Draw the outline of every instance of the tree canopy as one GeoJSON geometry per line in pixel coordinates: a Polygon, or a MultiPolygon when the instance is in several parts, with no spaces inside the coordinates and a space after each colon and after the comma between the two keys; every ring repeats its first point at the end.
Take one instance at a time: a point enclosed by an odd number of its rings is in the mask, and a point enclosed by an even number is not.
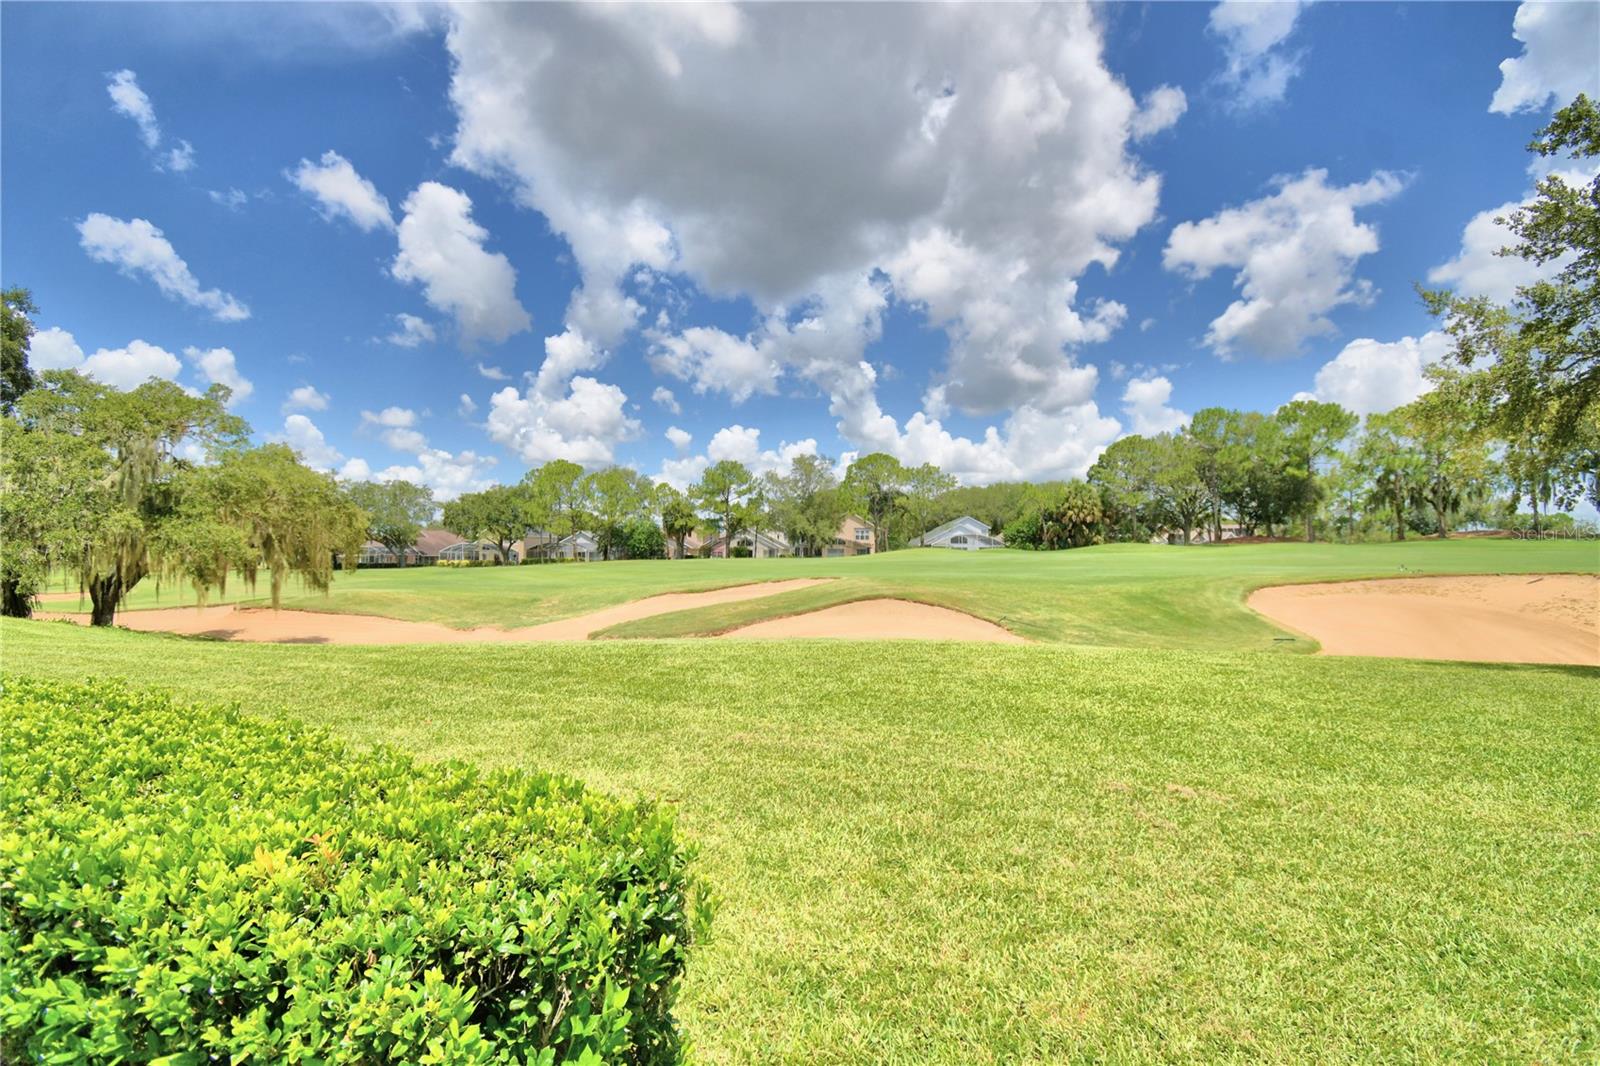
{"type": "Polygon", "coordinates": [[[745,465],[735,460],[722,460],[706,468],[698,482],[691,486],[690,495],[700,510],[709,516],[718,533],[724,540],[726,557],[733,557],[733,540],[748,528],[752,515],[749,505],[758,488],[755,477],[745,465]]]}
{"type": "Polygon", "coordinates": [[[523,540],[529,531],[528,490],[523,486],[498,485],[479,492],[465,494],[443,505],[442,520],[444,527],[470,541],[486,540],[495,545],[499,553],[497,563],[509,562],[512,547],[523,540]]]}
{"type": "Polygon", "coordinates": [[[34,386],[36,380],[28,362],[31,339],[35,331],[31,316],[38,312],[28,288],[13,287],[0,291],[0,413],[12,413],[19,398],[34,386]]]}
{"type": "Polygon", "coordinates": [[[402,480],[384,482],[354,482],[345,489],[351,501],[367,514],[367,537],[382,545],[397,557],[398,566],[406,566],[406,552],[415,544],[423,529],[433,518],[437,508],[430,489],[402,480]]]}
{"type": "Polygon", "coordinates": [[[366,530],[367,516],[346,497],[332,477],[309,470],[285,445],[248,446],[246,423],[226,411],[227,390],[219,385],[199,397],[170,382],[153,380],[124,392],[71,372],[49,371],[18,401],[15,419],[7,419],[3,517],[7,542],[3,571],[6,613],[26,613],[49,564],[67,569],[90,595],[94,624],[110,625],[124,596],[149,575],[189,581],[202,599],[236,570],[252,583],[260,567],[268,571],[273,606],[278,606],[285,577],[295,573],[314,588],[327,589],[335,551],[358,549],[366,530]]]}

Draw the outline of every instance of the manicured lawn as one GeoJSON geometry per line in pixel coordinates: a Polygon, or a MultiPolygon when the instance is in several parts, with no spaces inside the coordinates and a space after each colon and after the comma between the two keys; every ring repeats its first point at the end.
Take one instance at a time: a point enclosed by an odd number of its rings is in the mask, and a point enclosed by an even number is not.
{"type": "MultiPolygon", "coordinates": [[[[71,678],[119,676],[322,724],[359,743],[388,742],[420,754],[564,771],[611,792],[662,797],[679,808],[682,829],[702,846],[698,866],[723,897],[713,939],[693,956],[682,1018],[708,1062],[1415,1061],[1585,1061],[1600,1055],[1600,671],[1175,651],[957,645],[694,642],[375,647],[240,645],[8,620],[0,628],[7,671],[71,678]]],[[[1401,565],[1444,571],[1593,569],[1593,547],[1466,543],[1398,548],[1116,549],[1033,556],[939,557],[957,597],[998,606],[1015,596],[1040,634],[1084,641],[1109,618],[1105,639],[1129,644],[1189,634],[1215,609],[1227,640],[1244,644],[1271,631],[1232,616],[1240,588],[1282,579],[1393,573],[1401,565]]],[[[408,589],[487,590],[533,611],[568,569],[403,574],[408,589]]],[[[930,580],[931,552],[859,561],[860,578],[910,589],[930,580]]],[[[684,563],[685,577],[729,570],[796,575],[798,563],[684,563]]],[[[647,568],[610,564],[570,569],[593,581],[647,568]]]]}
{"type": "MultiPolygon", "coordinates": [[[[851,559],[703,560],[551,565],[512,568],[376,570],[337,575],[331,596],[292,590],[284,606],[379,615],[465,627],[525,625],[578,614],[649,595],[795,577],[834,577],[831,585],[735,604],[664,615],[617,627],[603,636],[685,636],[724,630],[748,622],[871,596],[896,596],[952,607],[998,622],[1031,639],[1087,645],[1215,650],[1283,648],[1308,651],[1305,641],[1278,641],[1284,634],[1243,606],[1246,593],[1260,585],[1428,573],[1594,572],[1600,569],[1600,546],[1592,542],[1531,542],[1458,539],[1369,545],[1285,544],[1202,547],[1122,545],[1053,553],[998,551],[968,553],[926,549],[851,559]]],[[[129,608],[193,602],[193,591],[166,586],[158,602],[153,581],[134,589],[129,608]]],[[[228,590],[230,598],[260,598],[266,591],[234,579],[228,590]]]]}

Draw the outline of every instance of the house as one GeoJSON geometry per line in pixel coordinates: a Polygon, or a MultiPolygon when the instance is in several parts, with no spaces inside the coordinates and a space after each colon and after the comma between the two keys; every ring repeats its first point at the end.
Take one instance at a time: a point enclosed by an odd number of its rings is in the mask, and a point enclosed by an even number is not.
{"type": "Polygon", "coordinates": [[[926,532],[912,541],[912,546],[939,547],[963,550],[975,550],[1004,547],[1003,539],[990,533],[988,525],[970,516],[961,516],[926,532]]]}
{"type": "MultiPolygon", "coordinates": [[[[791,556],[794,551],[781,532],[746,531],[735,536],[733,543],[733,553],[735,557],[746,556],[758,558],[771,558],[791,556]]],[[[700,549],[701,555],[716,558],[725,558],[727,553],[724,537],[718,536],[705,542],[700,549]]]]}
{"type": "Polygon", "coordinates": [[[579,531],[560,539],[555,545],[551,554],[553,558],[586,562],[599,561],[603,559],[597,540],[587,531],[579,531]]]}
{"type": "MultiPolygon", "coordinates": [[[[434,565],[441,550],[461,540],[457,535],[442,529],[424,529],[413,545],[405,549],[403,560],[388,548],[378,542],[369,540],[363,546],[357,560],[357,567],[374,568],[434,565]]],[[[336,552],[335,563],[343,566],[336,552]]]]}
{"type": "MultiPolygon", "coordinates": [[[[401,558],[387,547],[376,541],[369,540],[364,543],[356,559],[356,565],[360,568],[373,568],[396,567],[402,565],[401,558]]],[[[408,566],[424,565],[419,559],[417,551],[414,546],[405,550],[403,565],[408,566]]],[[[336,554],[335,559],[336,565],[343,567],[342,559],[336,554]]]]}
{"type": "Polygon", "coordinates": [[[441,550],[438,555],[439,561],[460,562],[503,562],[509,565],[517,565],[521,558],[521,544],[511,544],[507,558],[502,558],[499,546],[486,540],[468,541],[458,539],[457,542],[441,550]]]}
{"type": "MultiPolygon", "coordinates": [[[[1165,528],[1155,531],[1149,543],[1156,544],[1183,544],[1182,531],[1178,528],[1165,528]]],[[[1210,522],[1205,522],[1191,529],[1190,544],[1203,544],[1212,543],[1210,522]]],[[[1220,537],[1216,539],[1218,543],[1245,536],[1243,526],[1236,523],[1223,523],[1220,527],[1220,537]]]]}
{"type": "Polygon", "coordinates": [[[441,551],[461,540],[460,536],[442,528],[435,527],[423,529],[413,546],[424,565],[431,564],[437,560],[441,551]]]}
{"type": "Polygon", "coordinates": [[[666,557],[671,559],[700,557],[705,543],[704,539],[696,532],[691,532],[684,538],[682,554],[678,553],[676,543],[672,538],[666,538],[666,557]]]}
{"type": "Polygon", "coordinates": [[[824,545],[822,552],[824,557],[840,557],[871,554],[874,549],[874,538],[871,524],[857,515],[849,514],[843,519],[832,544],[824,545]]]}
{"type": "Polygon", "coordinates": [[[554,558],[560,538],[552,532],[545,530],[532,530],[522,539],[522,559],[541,559],[554,558]]]}

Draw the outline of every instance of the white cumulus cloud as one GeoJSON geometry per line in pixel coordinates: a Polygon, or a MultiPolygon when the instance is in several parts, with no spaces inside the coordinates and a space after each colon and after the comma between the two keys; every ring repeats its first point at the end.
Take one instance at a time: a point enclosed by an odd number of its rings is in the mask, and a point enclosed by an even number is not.
{"type": "Polygon", "coordinates": [[[1190,415],[1171,406],[1172,382],[1163,375],[1129,380],[1122,396],[1124,412],[1128,415],[1133,433],[1148,436],[1177,430],[1188,424],[1190,415]]]}
{"type": "Polygon", "coordinates": [[[1295,0],[1222,0],[1210,12],[1208,30],[1222,40],[1226,65],[1219,78],[1235,105],[1244,109],[1264,107],[1281,101],[1286,94],[1289,83],[1300,71],[1301,55],[1288,49],[1287,43],[1306,4],[1295,0]]]}
{"type": "Polygon", "coordinates": [[[160,158],[159,168],[176,172],[185,172],[194,168],[195,163],[193,146],[186,140],[180,140],[178,144],[164,153],[160,158]]]}
{"type": "Polygon", "coordinates": [[[1325,402],[1335,402],[1360,415],[1384,412],[1410,402],[1433,387],[1423,374],[1427,368],[1442,361],[1454,347],[1451,339],[1441,331],[1431,331],[1417,338],[1405,337],[1395,342],[1382,342],[1368,338],[1354,340],[1347,344],[1336,357],[1318,369],[1313,397],[1325,402]]]}
{"type": "Polygon", "coordinates": [[[339,472],[340,478],[346,480],[396,481],[403,480],[430,488],[436,501],[447,502],[465,493],[481,491],[494,485],[492,470],[497,460],[469,450],[454,453],[442,449],[421,447],[412,463],[394,464],[374,472],[366,460],[357,458],[347,461],[339,472]]]}
{"type": "Polygon", "coordinates": [[[232,406],[247,400],[254,390],[253,384],[239,371],[235,354],[225,347],[206,349],[191,346],[184,349],[184,356],[197,368],[208,384],[222,384],[232,390],[228,405],[232,406]]]}
{"type": "Polygon", "coordinates": [[[1551,101],[1558,107],[1567,105],[1581,92],[1593,99],[1600,95],[1600,4],[1587,0],[1572,2],[1549,2],[1545,0],[1526,0],[1517,8],[1513,24],[1513,35],[1523,46],[1522,55],[1501,62],[1502,80],[1489,105],[1489,111],[1507,114],[1523,111],[1540,111],[1551,101]]]}
{"type": "Polygon", "coordinates": [[[652,351],[651,363],[659,371],[690,383],[697,394],[715,391],[725,393],[735,405],[741,403],[756,393],[770,395],[776,392],[782,366],[773,352],[764,350],[746,339],[735,337],[717,328],[692,326],[681,333],[659,337],[652,351]]]}
{"type": "Polygon", "coordinates": [[[377,412],[366,410],[361,411],[361,426],[377,431],[380,438],[390,447],[400,451],[418,451],[426,447],[426,437],[416,428],[418,416],[414,410],[397,406],[389,406],[377,412]]]}
{"type": "Polygon", "coordinates": [[[303,158],[295,168],[284,175],[298,188],[314,198],[323,217],[331,221],[343,217],[365,233],[377,229],[394,229],[394,223],[389,203],[372,182],[358,174],[349,160],[331,149],[323,153],[318,163],[303,158]]]}
{"type": "Polygon", "coordinates": [[[159,151],[163,138],[162,131],[150,98],[139,85],[134,70],[124,69],[107,75],[107,91],[112,101],[114,111],[134,121],[139,130],[141,141],[153,153],[152,162],[155,169],[183,172],[193,169],[195,165],[193,145],[182,139],[165,151],[159,151]]]}
{"type": "Polygon", "coordinates": [[[393,316],[398,328],[385,338],[390,344],[405,348],[415,348],[425,343],[431,343],[437,338],[433,325],[418,316],[402,312],[393,316]]]}
{"type": "Polygon", "coordinates": [[[297,387],[290,391],[282,409],[286,413],[293,410],[322,411],[327,409],[331,397],[308,384],[297,387]]]}
{"type": "Polygon", "coordinates": [[[51,370],[81,370],[84,355],[73,334],[57,327],[51,327],[35,333],[30,342],[29,361],[31,368],[36,371],[51,370]]]}
{"type": "MultiPolygon", "coordinates": [[[[950,409],[1000,415],[1044,461],[1074,471],[1102,444],[1104,420],[1092,409],[1095,372],[1076,361],[1076,348],[1108,338],[1127,313],[1114,300],[1075,306],[1078,277],[1091,265],[1114,266],[1119,245],[1155,218],[1160,182],[1130,153],[1130,139],[1169,126],[1180,111],[1178,89],[1157,90],[1141,105],[1104,64],[1100,25],[1092,8],[1073,5],[869,5],[832,9],[797,4],[708,9],[476,5],[451,10],[452,98],[459,119],[452,162],[509,186],[569,243],[581,277],[565,323],[602,353],[640,318],[627,286],[642,275],[755,302],[759,323],[744,335],[692,321],[656,322],[650,340],[656,366],[700,391],[743,397],[772,393],[790,376],[822,391],[845,439],[858,446],[984,451],[984,444],[949,436],[936,418],[903,425],[881,411],[863,348],[878,337],[888,300],[901,299],[950,336],[950,357],[931,384],[950,409]],[[1040,448],[1034,431],[1059,417],[1088,439],[1040,448]]],[[[985,453],[987,470],[1016,470],[1022,450],[1000,461],[985,453]]]]}
{"type": "Polygon", "coordinates": [[[86,357],[73,334],[57,326],[36,332],[30,341],[29,362],[33,370],[75,370],[106,385],[123,390],[133,389],[150,379],[176,380],[182,368],[180,360],[169,351],[140,339],[131,340],[125,347],[111,349],[101,348],[86,357]]]}
{"type": "Polygon", "coordinates": [[[113,103],[113,109],[136,122],[145,146],[153,150],[159,146],[161,139],[160,127],[150,98],[138,84],[136,74],[132,70],[124,69],[108,75],[107,91],[113,103]]]}
{"type": "Polygon", "coordinates": [[[428,303],[439,311],[453,315],[463,340],[468,343],[481,339],[496,343],[531,327],[531,318],[515,296],[516,273],[505,255],[484,249],[489,233],[471,218],[471,200],[460,191],[435,182],[424,182],[402,203],[403,217],[398,228],[399,251],[392,265],[392,273],[399,281],[421,283],[428,303]]]}
{"type": "Polygon", "coordinates": [[[1135,140],[1144,140],[1175,125],[1188,108],[1187,97],[1181,88],[1164,84],[1146,94],[1139,110],[1132,120],[1131,131],[1135,140]]]}
{"type": "Polygon", "coordinates": [[[626,414],[626,396],[619,387],[585,376],[573,377],[565,395],[553,397],[531,387],[522,393],[509,386],[493,394],[485,424],[489,437],[532,465],[561,457],[593,468],[614,462],[616,446],[638,437],[642,430],[641,424],[626,414]]]}
{"type": "Polygon", "coordinates": [[[322,431],[308,416],[296,413],[288,415],[284,421],[282,432],[269,437],[271,441],[287,444],[296,451],[308,466],[321,471],[333,471],[345,458],[337,449],[328,443],[322,431]]]}
{"type": "Polygon", "coordinates": [[[1366,181],[1344,186],[1329,186],[1325,169],[1311,169],[1296,177],[1281,176],[1273,180],[1274,193],[1239,207],[1227,208],[1200,222],[1184,222],[1173,229],[1164,251],[1163,265],[1194,279],[1204,279],[1219,268],[1236,269],[1235,284],[1242,295],[1211,323],[1205,341],[1221,356],[1241,350],[1271,358],[1297,355],[1306,339],[1334,331],[1327,313],[1345,304],[1365,305],[1376,295],[1368,282],[1353,278],[1356,261],[1380,248],[1376,227],[1356,221],[1355,209],[1389,200],[1399,193],[1405,183],[1401,177],[1381,170],[1366,181]]]}
{"type": "Polygon", "coordinates": [[[653,390],[651,398],[653,403],[673,414],[681,414],[681,407],[671,389],[659,385],[653,390]]]}
{"type": "MultiPolygon", "coordinates": [[[[1519,208],[1532,205],[1536,194],[1530,190],[1522,201],[1509,201],[1495,208],[1479,212],[1470,219],[1463,230],[1460,249],[1454,258],[1433,268],[1428,275],[1429,282],[1449,286],[1465,296],[1482,296],[1504,306],[1515,299],[1518,289],[1555,276],[1573,260],[1570,253],[1542,265],[1514,256],[1503,256],[1496,253],[1517,241],[1515,235],[1497,220],[1505,218],[1519,208]]],[[[1536,164],[1533,169],[1536,174],[1545,173],[1574,188],[1587,187],[1596,177],[1596,169],[1580,170],[1552,168],[1546,172],[1536,164]]]]}
{"type": "Polygon", "coordinates": [[[124,347],[115,349],[99,349],[84,360],[81,370],[90,377],[116,388],[125,390],[132,389],[151,379],[176,380],[182,366],[176,356],[161,347],[136,339],[124,347]]]}
{"type": "Polygon", "coordinates": [[[77,224],[82,247],[94,261],[113,264],[127,277],[145,276],[153,281],[164,295],[204,310],[220,321],[240,321],[251,317],[248,307],[231,295],[218,289],[203,289],[185,261],[180,257],[160,229],[144,219],[121,220],[101,213],[92,213],[77,224]]]}

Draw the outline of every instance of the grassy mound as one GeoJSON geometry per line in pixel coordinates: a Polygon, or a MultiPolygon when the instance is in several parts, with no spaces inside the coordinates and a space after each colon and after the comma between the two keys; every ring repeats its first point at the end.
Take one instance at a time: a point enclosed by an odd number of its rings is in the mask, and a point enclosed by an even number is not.
{"type": "Polygon", "coordinates": [[[418,764],[391,750],[355,754],[322,734],[103,683],[87,686],[10,678],[0,696],[6,740],[0,799],[0,864],[5,922],[0,935],[0,1024],[6,1061],[97,1062],[572,1062],[673,1060],[680,1049],[673,1008],[698,907],[684,849],[667,812],[586,791],[572,780],[511,770],[485,773],[461,763],[418,764]]]}

